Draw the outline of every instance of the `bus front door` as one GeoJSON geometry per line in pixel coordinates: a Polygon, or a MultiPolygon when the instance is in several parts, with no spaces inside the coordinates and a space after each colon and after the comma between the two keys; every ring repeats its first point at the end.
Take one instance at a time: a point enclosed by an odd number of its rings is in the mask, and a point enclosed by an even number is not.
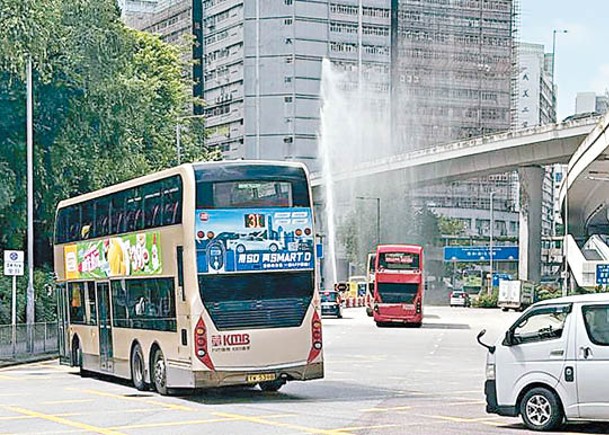
{"type": "Polygon", "coordinates": [[[69,301],[66,284],[58,284],[55,289],[57,298],[57,308],[58,330],[58,340],[60,364],[70,365],[71,363],[70,359],[71,355],[69,344],[69,301]]]}
{"type": "Polygon", "coordinates": [[[99,306],[99,338],[100,360],[100,367],[102,371],[110,372],[114,372],[113,361],[113,351],[112,328],[110,314],[110,287],[108,282],[99,282],[96,284],[97,292],[97,298],[99,306]]]}

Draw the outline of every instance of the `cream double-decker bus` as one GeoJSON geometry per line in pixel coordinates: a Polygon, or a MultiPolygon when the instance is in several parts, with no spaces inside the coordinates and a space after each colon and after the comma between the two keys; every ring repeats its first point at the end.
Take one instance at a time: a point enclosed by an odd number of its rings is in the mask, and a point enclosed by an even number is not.
{"type": "Polygon", "coordinates": [[[146,176],[61,202],[56,217],[54,260],[58,284],[59,307],[62,329],[60,348],[62,362],[79,366],[82,372],[97,372],[131,380],[136,388],[142,390],[151,386],[163,395],[176,388],[195,388],[242,384],[258,384],[264,391],[276,391],[289,381],[323,378],[321,322],[316,307],[318,298],[311,195],[307,172],[304,165],[280,162],[234,161],[189,164],[146,176]]]}

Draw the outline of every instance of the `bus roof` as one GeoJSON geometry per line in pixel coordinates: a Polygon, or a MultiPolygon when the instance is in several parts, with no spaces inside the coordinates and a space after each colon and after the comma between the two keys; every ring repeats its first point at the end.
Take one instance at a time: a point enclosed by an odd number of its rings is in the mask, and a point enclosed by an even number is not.
{"type": "Polygon", "coordinates": [[[179,174],[185,174],[192,169],[197,170],[208,169],[228,169],[249,166],[276,166],[296,168],[301,168],[307,171],[306,167],[303,163],[295,162],[253,160],[236,160],[232,161],[224,161],[202,162],[188,163],[175,167],[159,171],[143,176],[135,178],[94,191],[59,201],[58,209],[71,205],[83,202],[115,192],[151,182],[160,179],[179,174]]]}
{"type": "Polygon", "coordinates": [[[419,245],[409,244],[392,244],[388,245],[377,245],[377,252],[383,253],[390,252],[399,252],[414,253],[421,254],[423,251],[423,247],[419,245]]]}

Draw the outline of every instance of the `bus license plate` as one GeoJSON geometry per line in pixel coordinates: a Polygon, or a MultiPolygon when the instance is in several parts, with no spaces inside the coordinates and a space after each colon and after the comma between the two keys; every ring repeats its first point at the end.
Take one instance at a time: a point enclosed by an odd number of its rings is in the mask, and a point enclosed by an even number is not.
{"type": "Polygon", "coordinates": [[[410,304],[403,304],[402,307],[403,310],[413,310],[415,308],[414,305],[410,304]]]}
{"type": "Polygon", "coordinates": [[[256,383],[263,382],[272,381],[276,380],[276,374],[274,373],[262,373],[260,374],[248,374],[246,377],[246,382],[251,383],[256,383]]]}

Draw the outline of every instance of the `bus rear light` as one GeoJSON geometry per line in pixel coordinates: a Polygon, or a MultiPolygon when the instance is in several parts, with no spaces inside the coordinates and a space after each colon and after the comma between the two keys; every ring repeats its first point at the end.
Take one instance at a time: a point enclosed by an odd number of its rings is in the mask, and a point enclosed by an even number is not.
{"type": "Polygon", "coordinates": [[[311,349],[308,357],[307,362],[310,363],[316,359],[320,355],[322,347],[322,326],[320,318],[318,312],[314,311],[313,317],[311,325],[312,341],[311,349]]]}
{"type": "Polygon", "coordinates": [[[308,236],[311,235],[312,232],[310,228],[305,228],[304,233],[304,234],[308,236]]]}
{"type": "Polygon", "coordinates": [[[207,351],[207,343],[206,328],[203,319],[200,317],[195,329],[195,338],[194,342],[195,350],[195,354],[200,361],[208,368],[212,370],[214,369],[214,366],[207,351]]]}
{"type": "Polygon", "coordinates": [[[214,232],[210,231],[208,232],[207,233],[207,238],[211,240],[212,239],[213,239],[215,235],[214,232]]]}
{"type": "Polygon", "coordinates": [[[299,237],[303,234],[303,231],[300,229],[296,229],[295,231],[295,235],[299,237]]]}
{"type": "Polygon", "coordinates": [[[197,232],[197,236],[199,239],[203,239],[205,237],[205,233],[203,231],[199,231],[197,232]]]}
{"type": "Polygon", "coordinates": [[[379,308],[378,304],[375,303],[374,306],[374,311],[378,313],[379,312],[379,308]]]}
{"type": "Polygon", "coordinates": [[[421,313],[421,303],[419,300],[416,304],[416,312],[417,314],[421,313]]]}

